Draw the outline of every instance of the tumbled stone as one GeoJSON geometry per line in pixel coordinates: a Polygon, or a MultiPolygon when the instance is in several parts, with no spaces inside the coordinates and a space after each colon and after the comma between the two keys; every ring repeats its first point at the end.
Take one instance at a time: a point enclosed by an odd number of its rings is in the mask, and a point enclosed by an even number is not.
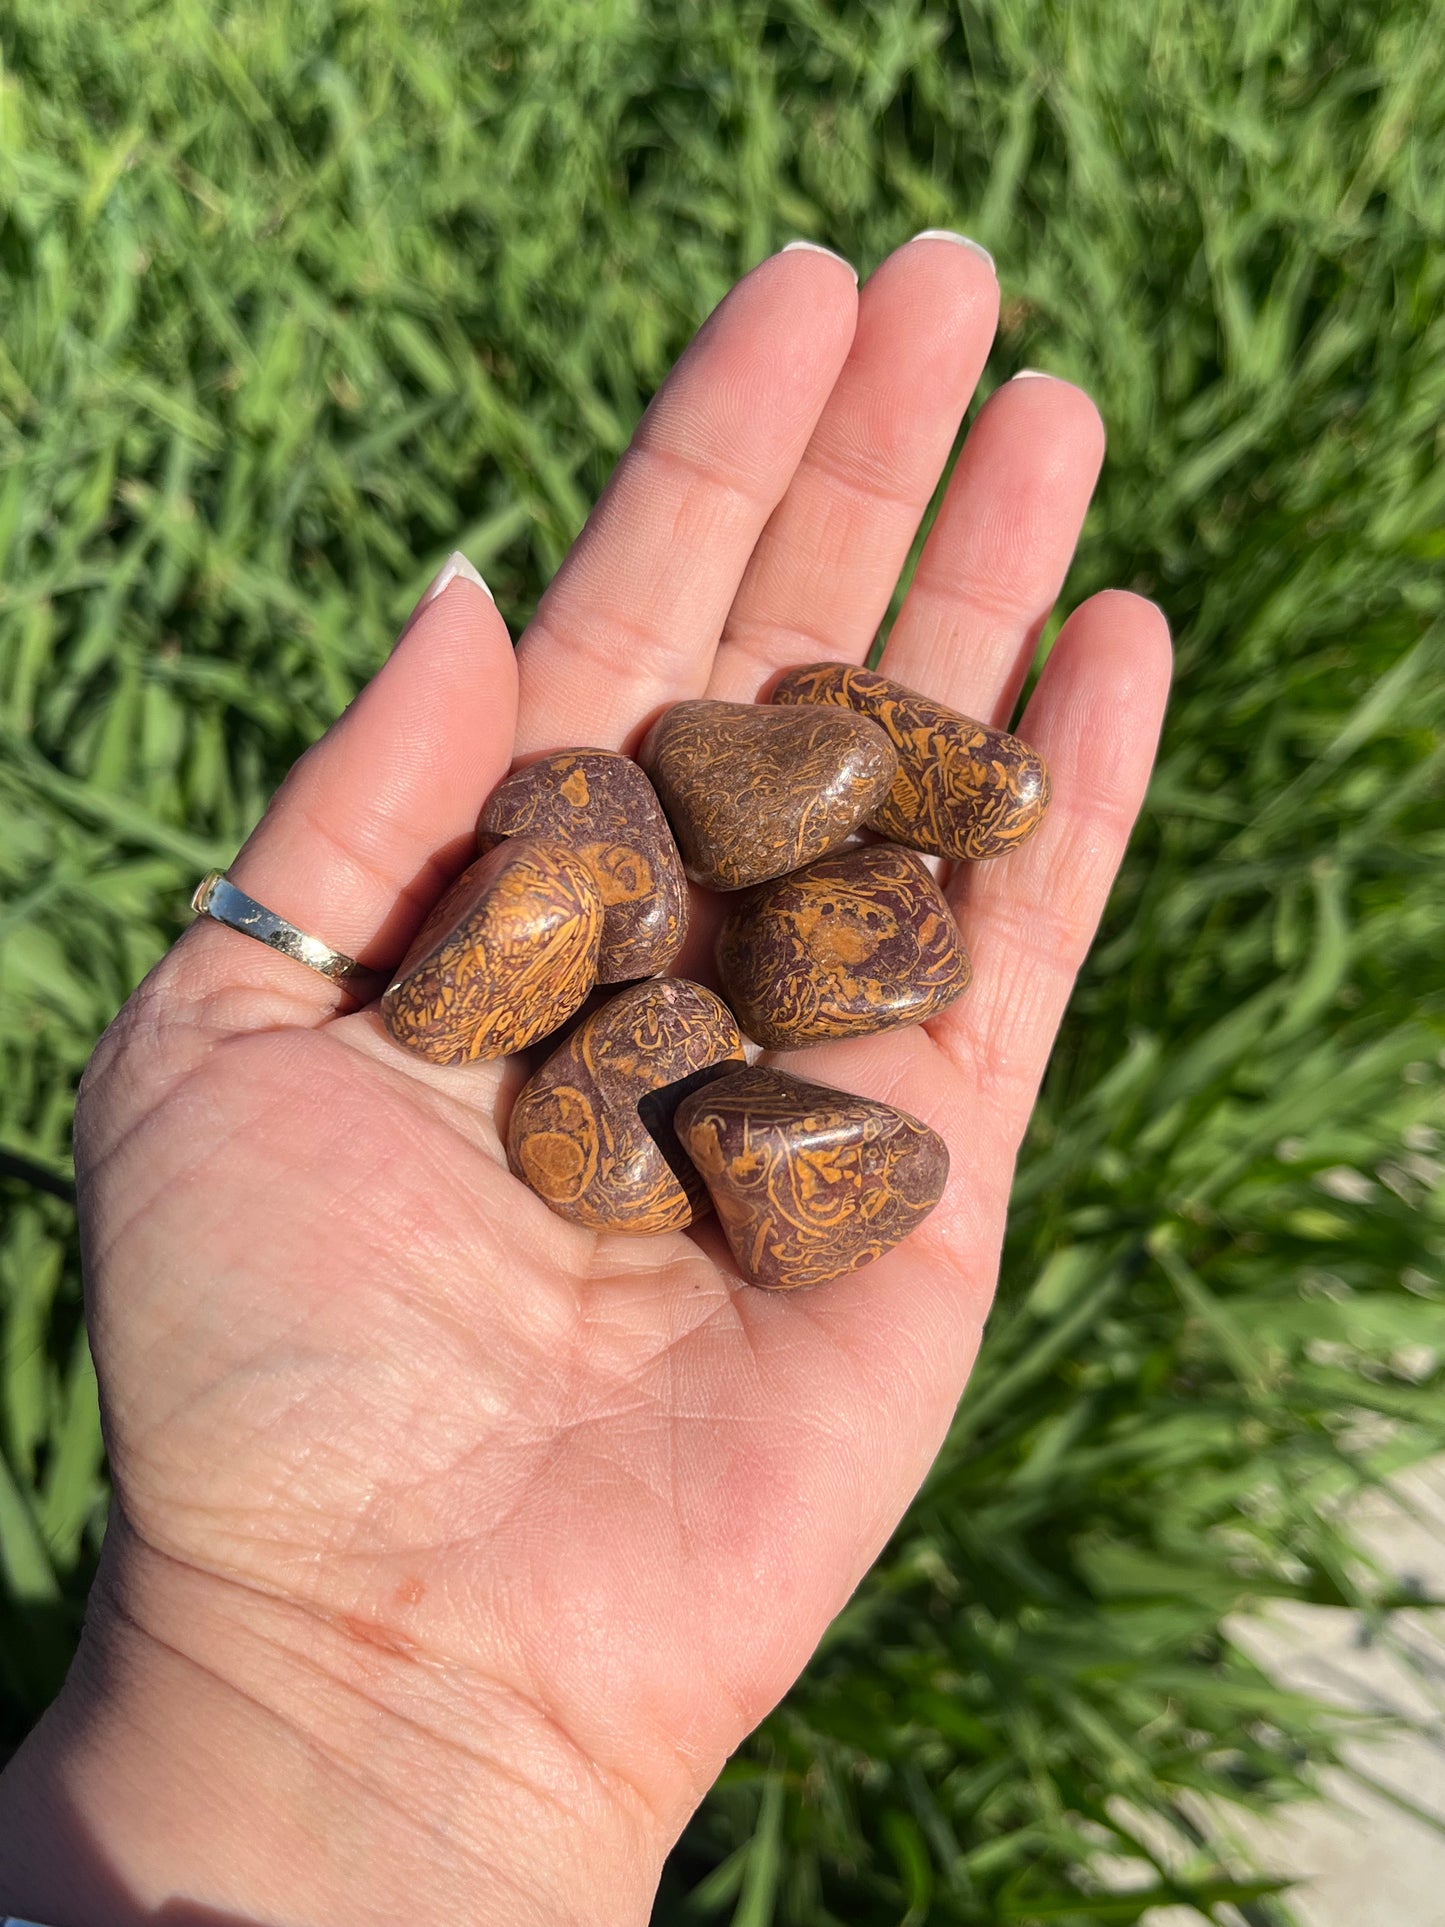
{"type": "Polygon", "coordinates": [[[603,923],[603,903],[591,870],[574,852],[537,838],[515,838],[497,846],[462,873],[426,918],[380,1004],[383,1023],[398,1045],[441,1065],[488,1059],[521,1049],[558,1027],[582,1005],[594,983],[603,923]]]}
{"type": "Polygon", "coordinates": [[[870,819],[870,826],[890,839],[929,853],[957,859],[993,858],[1019,846],[1039,828],[1050,798],[1050,776],[1039,753],[1012,734],[971,719],[882,675],[851,665],[826,662],[789,671],[776,686],[772,700],[779,705],[836,705],[864,714],[883,728],[898,755],[897,773],[885,800],[870,819]]]}
{"type": "Polygon", "coordinates": [[[941,1199],[950,1165],[944,1141],[918,1119],[891,1106],[759,1065],[723,1077],[687,1097],[676,1111],[676,1130],[683,1147],[702,1174],[739,1269],[750,1282],[771,1289],[789,1289],[823,1282],[871,1263],[909,1235],[941,1199]]]}
{"type": "Polygon", "coordinates": [[[621,991],[583,1021],[524,1087],[514,1106],[507,1137],[510,1168],[560,1216],[593,1229],[655,1234],[683,1228],[708,1209],[707,1196],[696,1171],[677,1143],[671,1120],[679,1102],[701,1084],[742,1063],[742,1041],[733,1016],[713,993],[682,978],[657,978],[621,991]]]}
{"type": "Polygon", "coordinates": [[[681,947],[687,928],[688,894],[679,853],[655,791],[637,764],[619,753],[597,749],[569,749],[544,756],[507,776],[487,801],[478,824],[478,847],[485,851],[503,837],[534,834],[572,849],[593,871],[605,907],[597,980],[605,984],[647,977],[664,969],[681,947]]]}
{"type": "Polygon", "coordinates": [[[757,888],[728,912],[719,934],[717,954],[723,989],[745,1032],[767,1048],[786,1049],[817,1041],[856,1036],[921,1022],[939,1013],[965,990],[972,974],[956,920],[935,881],[918,855],[890,843],[848,849],[757,888]]]}
{"type": "Polygon", "coordinates": [[[644,743],[639,758],[660,796],[678,842],[689,878],[718,890],[735,890],[781,875],[841,845],[884,799],[896,774],[896,756],[884,733],[873,723],[852,714],[841,728],[838,717],[806,710],[794,713],[764,705],[698,700],[676,704],[659,718],[644,743]]]}

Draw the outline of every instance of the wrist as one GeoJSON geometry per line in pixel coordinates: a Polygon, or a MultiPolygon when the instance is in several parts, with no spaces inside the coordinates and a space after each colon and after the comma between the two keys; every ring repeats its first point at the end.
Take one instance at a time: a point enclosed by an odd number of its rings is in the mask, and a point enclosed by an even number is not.
{"type": "Polygon", "coordinates": [[[0,1907],[60,1927],[128,1927],[160,1916],[180,1927],[223,1918],[235,1926],[461,1920],[497,1927],[619,1927],[647,1921],[668,1832],[629,1790],[600,1775],[543,1716],[502,1685],[466,1677],[218,1578],[181,1567],[129,1541],[117,1555],[114,1528],[78,1658],[59,1700],[0,1780],[0,1907]]]}

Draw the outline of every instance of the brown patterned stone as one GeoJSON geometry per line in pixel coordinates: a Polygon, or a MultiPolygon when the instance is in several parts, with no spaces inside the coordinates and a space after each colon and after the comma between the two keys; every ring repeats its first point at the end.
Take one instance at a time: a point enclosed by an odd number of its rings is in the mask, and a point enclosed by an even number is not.
{"type": "Polygon", "coordinates": [[[656,793],[637,763],[619,753],[597,749],[570,749],[544,756],[507,776],[487,801],[478,824],[478,849],[487,850],[504,837],[530,833],[563,845],[578,854],[594,872],[605,908],[598,980],[606,984],[647,977],[664,969],[680,948],[687,929],[688,895],[681,860],[656,793]]]}
{"type": "Polygon", "coordinates": [[[742,1040],[731,1014],[713,993],[681,978],[656,978],[621,991],[579,1025],[520,1092],[508,1128],[508,1155],[511,1168],[559,1215],[593,1229],[655,1234],[683,1228],[708,1209],[707,1197],[696,1171],[678,1146],[672,1126],[673,1111],[690,1090],[742,1063],[742,1040]]]}
{"type": "Polygon", "coordinates": [[[1050,800],[1050,780],[1042,756],[1016,736],[971,719],[872,671],[847,664],[825,663],[791,670],[777,684],[772,700],[779,705],[837,705],[864,714],[882,726],[898,755],[898,772],[886,799],[871,819],[871,827],[895,841],[926,852],[957,859],[991,858],[1017,847],[1037,830],[1050,800]]]}
{"type": "Polygon", "coordinates": [[[898,846],[877,844],[846,850],[757,888],[729,912],[720,931],[717,954],[723,989],[745,1032],[766,1048],[787,1049],[822,1040],[859,1036],[927,1020],[960,996],[970,981],[971,967],[953,913],[920,857],[898,846]]]}
{"type": "Polygon", "coordinates": [[[764,705],[698,700],[677,704],[662,714],[644,742],[639,758],[661,798],[692,880],[722,891],[743,888],[783,874],[839,846],[880,805],[896,775],[896,755],[878,726],[851,714],[843,728],[834,715],[801,726],[796,715],[764,705]]]}
{"type": "Polygon", "coordinates": [[[678,1107],[675,1122],[679,1140],[702,1174],[740,1270],[750,1282],[775,1290],[821,1283],[869,1264],[906,1238],[940,1201],[950,1167],[947,1148],[939,1136],[912,1116],[885,1104],[760,1066],[727,1075],[692,1094],[678,1107]]]}
{"type": "Polygon", "coordinates": [[[494,1058],[517,1050],[554,1030],[580,1007],[594,983],[603,921],[603,903],[589,867],[572,851],[536,838],[515,838],[497,846],[462,873],[429,914],[380,1004],[386,1030],[399,1045],[433,1062],[450,1064],[494,1058]]]}

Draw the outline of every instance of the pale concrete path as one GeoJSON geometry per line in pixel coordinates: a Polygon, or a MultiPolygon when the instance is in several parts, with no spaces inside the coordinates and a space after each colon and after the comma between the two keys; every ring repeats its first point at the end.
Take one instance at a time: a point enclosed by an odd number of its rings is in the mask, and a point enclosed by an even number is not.
{"type": "MultiPolygon", "coordinates": [[[[1347,1752],[1352,1765],[1445,1823],[1445,1615],[1413,1612],[1396,1617],[1389,1642],[1373,1643],[1357,1615],[1335,1609],[1292,1607],[1234,1625],[1235,1636],[1281,1682],[1358,1711],[1401,1714],[1426,1729],[1385,1743],[1356,1742],[1347,1752]],[[1414,1666],[1395,1656],[1390,1643],[1408,1650],[1414,1666]]],[[[1247,1847],[1257,1866],[1301,1877],[1288,1902],[1301,1927],[1445,1927],[1445,1835],[1339,1772],[1328,1781],[1335,1804],[1295,1808],[1266,1825],[1224,1823],[1247,1847]]],[[[1445,1462],[1404,1474],[1398,1482],[1399,1502],[1371,1498],[1352,1515],[1359,1533],[1378,1560],[1428,1597],[1445,1598],[1445,1462]]],[[[1148,1915],[1149,1927],[1199,1927],[1199,1916],[1191,1909],[1168,1908],[1148,1915]]]]}

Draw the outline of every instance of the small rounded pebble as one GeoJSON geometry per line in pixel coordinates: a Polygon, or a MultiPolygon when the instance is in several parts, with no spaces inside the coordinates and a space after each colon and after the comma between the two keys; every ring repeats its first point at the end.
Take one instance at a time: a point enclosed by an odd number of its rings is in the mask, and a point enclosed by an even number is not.
{"type": "Polygon", "coordinates": [[[1048,771],[1040,753],[1010,733],[976,721],[873,671],[846,664],[824,663],[790,670],[774,688],[773,703],[785,706],[839,705],[870,717],[885,731],[898,756],[897,774],[884,802],[870,819],[870,826],[889,839],[928,853],[959,859],[991,858],[1018,847],[1038,829],[1051,797],[1048,771]]]}
{"type": "Polygon", "coordinates": [[[765,705],[698,700],[679,703],[663,713],[644,742],[639,758],[660,796],[675,833],[689,878],[718,890],[736,890],[779,876],[841,845],[884,799],[896,774],[897,758],[882,729],[862,717],[787,711],[765,705]]]}
{"type": "Polygon", "coordinates": [[[486,850],[505,837],[530,833],[564,845],[583,859],[594,872],[605,910],[597,979],[605,984],[648,977],[664,969],[680,948],[687,930],[688,894],[679,853],[656,793],[638,764],[618,753],[599,749],[569,749],[544,756],[507,776],[487,801],[478,824],[478,848],[486,850]]]}
{"type": "Polygon", "coordinates": [[[947,1147],[938,1135],[914,1117],[883,1103],[836,1090],[774,1069],[755,1066],[724,1077],[688,1097],[676,1111],[677,1135],[705,1181],[739,1269],[752,1284],[782,1290],[821,1283],[871,1263],[912,1233],[943,1196],[949,1165],[947,1147]]]}
{"type": "Polygon", "coordinates": [[[731,1013],[711,991],[681,978],[656,978],[622,991],[584,1020],[525,1086],[515,1103],[506,1143],[511,1169],[559,1215],[589,1228],[652,1235],[683,1228],[708,1209],[707,1195],[697,1172],[678,1146],[672,1126],[673,1113],[686,1094],[743,1062],[741,1037],[731,1013]]]}
{"type": "Polygon", "coordinates": [[[745,1032],[765,1048],[788,1049],[816,1041],[859,1036],[928,1020],[954,1001],[968,986],[972,970],[956,921],[936,882],[918,856],[895,845],[877,844],[846,850],[757,888],[729,911],[719,934],[717,956],[724,992],[745,1032]]]}
{"type": "Polygon", "coordinates": [[[591,870],[574,852],[537,838],[515,838],[497,846],[462,873],[429,914],[381,1002],[381,1017],[390,1036],[404,1048],[434,1063],[453,1064],[494,1058],[521,1049],[558,1027],[581,1006],[595,982],[604,910],[591,870]]]}

